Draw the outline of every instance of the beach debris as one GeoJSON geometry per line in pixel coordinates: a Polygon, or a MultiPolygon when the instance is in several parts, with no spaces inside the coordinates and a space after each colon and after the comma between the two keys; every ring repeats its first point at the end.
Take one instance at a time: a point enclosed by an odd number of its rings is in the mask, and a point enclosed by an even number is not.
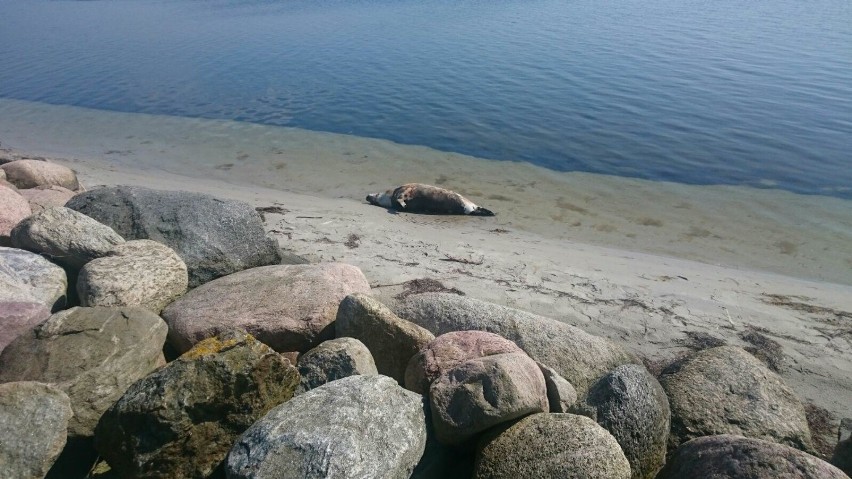
{"type": "Polygon", "coordinates": [[[489,216],[495,216],[492,211],[478,206],[468,199],[453,191],[434,186],[416,183],[409,183],[387,191],[383,193],[376,193],[368,195],[365,199],[371,204],[399,211],[415,213],[456,215],[489,216]]]}

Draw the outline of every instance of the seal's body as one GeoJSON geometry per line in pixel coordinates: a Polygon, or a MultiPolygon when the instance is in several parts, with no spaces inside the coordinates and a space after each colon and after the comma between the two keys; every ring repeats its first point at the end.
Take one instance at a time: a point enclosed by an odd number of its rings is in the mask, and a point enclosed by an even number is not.
{"type": "Polygon", "coordinates": [[[417,213],[458,215],[495,216],[492,211],[479,207],[469,200],[461,195],[452,191],[430,185],[410,183],[382,193],[369,194],[366,199],[371,204],[401,211],[417,213]]]}

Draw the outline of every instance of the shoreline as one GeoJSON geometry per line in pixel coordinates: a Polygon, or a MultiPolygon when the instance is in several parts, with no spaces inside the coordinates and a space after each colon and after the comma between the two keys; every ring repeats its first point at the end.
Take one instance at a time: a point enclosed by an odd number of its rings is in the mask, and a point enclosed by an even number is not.
{"type": "Polygon", "coordinates": [[[787,191],[736,186],[697,186],[584,173],[561,173],[522,163],[493,161],[382,140],[245,123],[113,112],[4,99],[0,99],[0,140],[6,146],[44,156],[98,160],[107,165],[219,180],[230,184],[258,186],[283,191],[361,202],[366,194],[413,181],[435,184],[457,191],[497,213],[495,229],[527,231],[549,239],[599,245],[744,269],[754,269],[814,280],[852,285],[852,201],[832,197],[799,195],[787,191]]]}
{"type": "MultiPolygon", "coordinates": [[[[264,210],[266,232],[285,250],[312,262],[337,261],[352,264],[363,270],[377,298],[392,307],[408,292],[431,288],[457,290],[467,296],[536,313],[616,341],[643,358],[652,368],[715,342],[745,347],[765,356],[803,400],[831,413],[833,428],[841,418],[852,416],[847,404],[852,387],[852,284],[799,278],[789,274],[791,267],[772,262],[792,256],[766,253],[772,271],[761,271],[752,257],[774,241],[765,237],[766,228],[792,225],[792,234],[805,235],[813,225],[826,225],[836,215],[835,229],[819,230],[815,243],[837,248],[817,266],[852,274],[842,261],[850,244],[845,222],[852,209],[834,210],[816,199],[770,190],[743,191],[735,187],[692,187],[649,182],[585,174],[550,175],[529,165],[512,165],[515,182],[540,181],[534,187],[517,189],[511,202],[487,198],[507,189],[502,164],[375,140],[250,125],[109,113],[66,107],[18,105],[21,115],[10,117],[8,101],[0,100],[0,141],[17,151],[46,156],[77,171],[84,186],[124,184],[171,190],[195,191],[240,200],[264,210]],[[379,190],[417,175],[446,176],[445,185],[498,212],[497,218],[395,214],[362,201],[367,188],[379,190]],[[750,223],[763,228],[733,241],[708,235],[673,243],[688,251],[678,259],[676,248],[661,252],[642,247],[681,229],[712,221],[746,221],[753,222],[734,226],[708,224],[707,228],[748,231],[750,223]],[[550,210],[531,211],[524,199],[543,205],[556,186],[577,188],[564,191],[563,222],[545,216],[550,210]],[[261,155],[249,146],[272,133],[261,148],[280,143],[283,152],[261,155]],[[804,200],[789,216],[780,216],[779,197],[804,200]],[[625,242],[609,241],[629,227],[650,230],[625,242]],[[680,197],[671,191],[688,192],[691,208],[679,208],[666,204],[680,197]],[[556,228],[575,218],[600,222],[570,229],[556,228]],[[733,251],[713,265],[706,259],[723,246],[733,251]],[[441,156],[440,172],[414,160],[441,156]],[[659,226],[630,222],[639,214],[660,221],[659,226]],[[359,155],[378,159],[358,161],[333,166],[335,161],[359,155]],[[241,151],[230,167],[222,170],[220,162],[241,151]],[[617,224],[615,231],[600,230],[593,224],[617,224]],[[272,160],[280,155],[285,166],[276,170],[272,160]],[[482,170],[475,177],[468,174],[474,165],[482,170]],[[583,196],[595,194],[597,198],[581,204],[583,196]],[[826,215],[807,218],[814,210],[826,215]],[[623,204],[635,198],[628,211],[623,204]],[[119,150],[133,143],[135,149],[119,150]]],[[[821,271],[793,266],[791,271],[821,271]]],[[[794,257],[808,260],[801,250],[794,257]]]]}
{"type": "Polygon", "coordinates": [[[496,219],[395,214],[365,203],[228,183],[215,179],[190,178],[172,173],[115,166],[96,159],[52,160],[74,168],[85,186],[123,184],[175,190],[195,191],[244,201],[265,211],[265,228],[284,250],[313,262],[338,261],[356,265],[367,275],[376,298],[392,307],[410,290],[429,286],[459,291],[470,297],[522,309],[577,326],[590,333],[612,339],[646,359],[650,366],[671,360],[711,339],[734,345],[757,348],[775,356],[779,372],[804,400],[828,411],[836,421],[850,415],[847,401],[852,388],[852,286],[811,281],[770,273],[715,266],[693,261],[542,237],[536,233],[502,229],[496,219]],[[422,280],[439,281],[426,286],[422,280]]]}

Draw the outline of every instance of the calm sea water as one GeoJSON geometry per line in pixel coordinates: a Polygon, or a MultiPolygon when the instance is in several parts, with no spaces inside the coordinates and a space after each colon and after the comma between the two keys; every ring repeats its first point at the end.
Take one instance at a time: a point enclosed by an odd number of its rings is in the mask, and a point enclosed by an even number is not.
{"type": "Polygon", "coordinates": [[[309,0],[253,1],[126,0],[86,1],[1,0],[0,5],[0,97],[115,110],[246,121],[376,137],[501,160],[527,161],[556,170],[577,170],[689,183],[747,184],[852,198],[852,3],[848,0],[489,0],[309,0]]]}

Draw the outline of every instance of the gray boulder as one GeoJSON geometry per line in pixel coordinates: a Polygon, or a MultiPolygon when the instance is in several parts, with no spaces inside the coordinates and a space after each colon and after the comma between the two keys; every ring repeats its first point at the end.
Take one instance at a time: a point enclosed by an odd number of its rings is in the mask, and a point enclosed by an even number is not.
{"type": "Polygon", "coordinates": [[[219,199],[205,194],[177,191],[162,191],[130,186],[114,186],[94,189],[77,195],[65,205],[111,227],[126,239],[150,239],[164,244],[175,250],[189,268],[189,288],[196,287],[213,279],[249,268],[280,263],[277,242],[266,237],[260,215],[249,205],[239,201],[219,199]]]}
{"type": "Polygon", "coordinates": [[[585,401],[596,414],[597,422],[615,437],[631,465],[633,479],[652,479],[665,463],[671,416],[668,400],[664,391],[657,380],[641,365],[624,365],[618,367],[592,386],[585,401]]]}
{"type": "Polygon", "coordinates": [[[615,439],[604,429],[587,417],[569,414],[534,414],[520,420],[495,437],[483,440],[477,455],[475,479],[523,479],[552,478],[597,479],[627,479],[631,477],[630,465],[615,439]]]}
{"type": "Polygon", "coordinates": [[[11,245],[10,235],[14,227],[32,213],[30,206],[26,199],[13,189],[0,184],[0,246],[7,246],[11,245]]]}
{"type": "Polygon", "coordinates": [[[22,159],[0,165],[0,169],[5,170],[6,180],[21,189],[52,185],[60,186],[70,190],[77,190],[80,186],[75,172],[69,168],[55,163],[30,159],[22,159]]]}
{"type": "Polygon", "coordinates": [[[760,361],[742,349],[734,346],[721,346],[700,351],[663,372],[661,381],[670,401],[672,426],[669,442],[670,450],[695,437],[725,434],[732,434],[769,440],[807,451],[813,451],[812,440],[803,405],[795,394],[776,373],[770,370],[760,361]]]}
{"type": "Polygon", "coordinates": [[[544,379],[536,363],[524,353],[506,353],[469,360],[443,374],[432,383],[429,393],[432,419],[436,438],[439,442],[449,445],[463,445],[478,434],[492,427],[532,413],[548,411],[549,407],[544,379]]]}
{"type": "Polygon", "coordinates": [[[375,375],[379,374],[372,356],[366,346],[359,340],[352,338],[339,338],[324,342],[299,357],[298,367],[301,378],[299,393],[310,390],[332,381],[355,375],[375,375]]]}
{"type": "Polygon", "coordinates": [[[351,337],[359,340],[366,345],[373,355],[379,373],[393,378],[403,385],[406,367],[409,361],[421,348],[434,339],[434,335],[423,328],[398,317],[384,305],[374,298],[366,294],[354,294],[347,297],[341,302],[335,322],[336,337],[351,337]]]}
{"type": "Polygon", "coordinates": [[[538,365],[544,376],[546,386],[549,405],[551,413],[568,413],[577,401],[577,392],[573,386],[553,369],[538,362],[538,365]]]}
{"type": "Polygon", "coordinates": [[[58,263],[77,270],[90,261],[105,255],[118,244],[124,243],[124,239],[109,227],[100,223],[85,215],[64,207],[51,207],[34,214],[22,221],[12,230],[11,237],[13,246],[48,256],[58,263]]]}
{"type": "Polygon", "coordinates": [[[53,311],[63,308],[66,303],[67,278],[64,269],[54,264],[37,254],[19,249],[13,248],[0,247],[0,303],[17,302],[31,302],[43,305],[53,311]]]}
{"type": "Polygon", "coordinates": [[[72,415],[70,402],[66,394],[54,387],[36,382],[11,382],[0,385],[0,446],[0,477],[20,479],[40,479],[44,477],[65,446],[68,422],[72,415]]]}
{"type": "Polygon", "coordinates": [[[733,435],[717,435],[696,438],[683,444],[671,454],[666,465],[655,478],[659,479],[847,479],[846,474],[823,460],[791,447],[769,441],[733,435]]]}
{"type": "Polygon", "coordinates": [[[852,419],[845,418],[841,420],[841,424],[838,436],[838,441],[830,461],[834,465],[848,475],[852,474],[852,419]]]}
{"type": "Polygon", "coordinates": [[[19,190],[19,194],[27,200],[33,212],[37,213],[49,207],[61,207],[77,193],[61,186],[51,185],[47,185],[28,189],[19,190]]]}
{"type": "Polygon", "coordinates": [[[0,302],[0,354],[6,346],[20,335],[33,327],[46,320],[51,314],[51,310],[42,304],[30,302],[0,302]]]}
{"type": "Polygon", "coordinates": [[[159,314],[163,308],[185,293],[188,285],[187,267],[181,259],[171,248],[151,240],[133,240],[114,247],[103,256],[88,263],[80,270],[77,283],[77,292],[82,306],[140,306],[159,314]]]}
{"type": "Polygon", "coordinates": [[[592,383],[617,366],[630,363],[638,363],[637,359],[621,347],[606,339],[588,334],[580,329],[564,323],[530,313],[452,294],[440,293],[427,293],[409,297],[397,312],[399,316],[422,326],[437,336],[452,331],[475,330],[489,331],[512,341],[534,359],[554,369],[574,386],[579,396],[583,397],[592,383]]]}
{"type": "Polygon", "coordinates": [[[308,479],[333,477],[407,479],[420,459],[426,443],[426,428],[422,397],[402,388],[392,379],[385,376],[350,376],[318,387],[275,408],[245,432],[234,445],[227,457],[226,472],[229,479],[303,478],[308,479]]]}
{"type": "Polygon", "coordinates": [[[357,292],[370,292],[369,284],[363,274],[357,267],[340,263],[325,263],[308,265],[282,265],[253,268],[220,278],[195,289],[168,306],[162,313],[170,328],[169,343],[179,352],[185,351],[201,340],[233,327],[242,328],[278,352],[305,352],[323,341],[334,337],[334,323],[341,300],[349,294],[357,292]]]}
{"type": "Polygon", "coordinates": [[[290,399],[299,382],[298,372],[287,360],[244,332],[233,330],[201,342],[188,352],[166,366],[130,386],[125,393],[104,415],[97,427],[95,438],[96,448],[119,477],[194,478],[208,477],[220,464],[238,436],[275,406],[290,399]]]}
{"type": "Polygon", "coordinates": [[[483,331],[457,331],[447,333],[437,337],[426,345],[415,355],[411,358],[405,373],[405,388],[420,394],[427,394],[432,382],[444,373],[469,360],[498,354],[515,353],[524,353],[521,349],[512,342],[498,335],[483,331]]]}
{"type": "Polygon", "coordinates": [[[0,355],[0,382],[19,381],[36,381],[53,384],[63,390],[70,398],[74,416],[69,423],[69,437],[91,437],[101,415],[123,394],[127,387],[164,363],[162,349],[167,333],[167,327],[160,317],[147,310],[139,308],[75,308],[53,314],[47,321],[21,335],[9,344],[0,355]]]}

